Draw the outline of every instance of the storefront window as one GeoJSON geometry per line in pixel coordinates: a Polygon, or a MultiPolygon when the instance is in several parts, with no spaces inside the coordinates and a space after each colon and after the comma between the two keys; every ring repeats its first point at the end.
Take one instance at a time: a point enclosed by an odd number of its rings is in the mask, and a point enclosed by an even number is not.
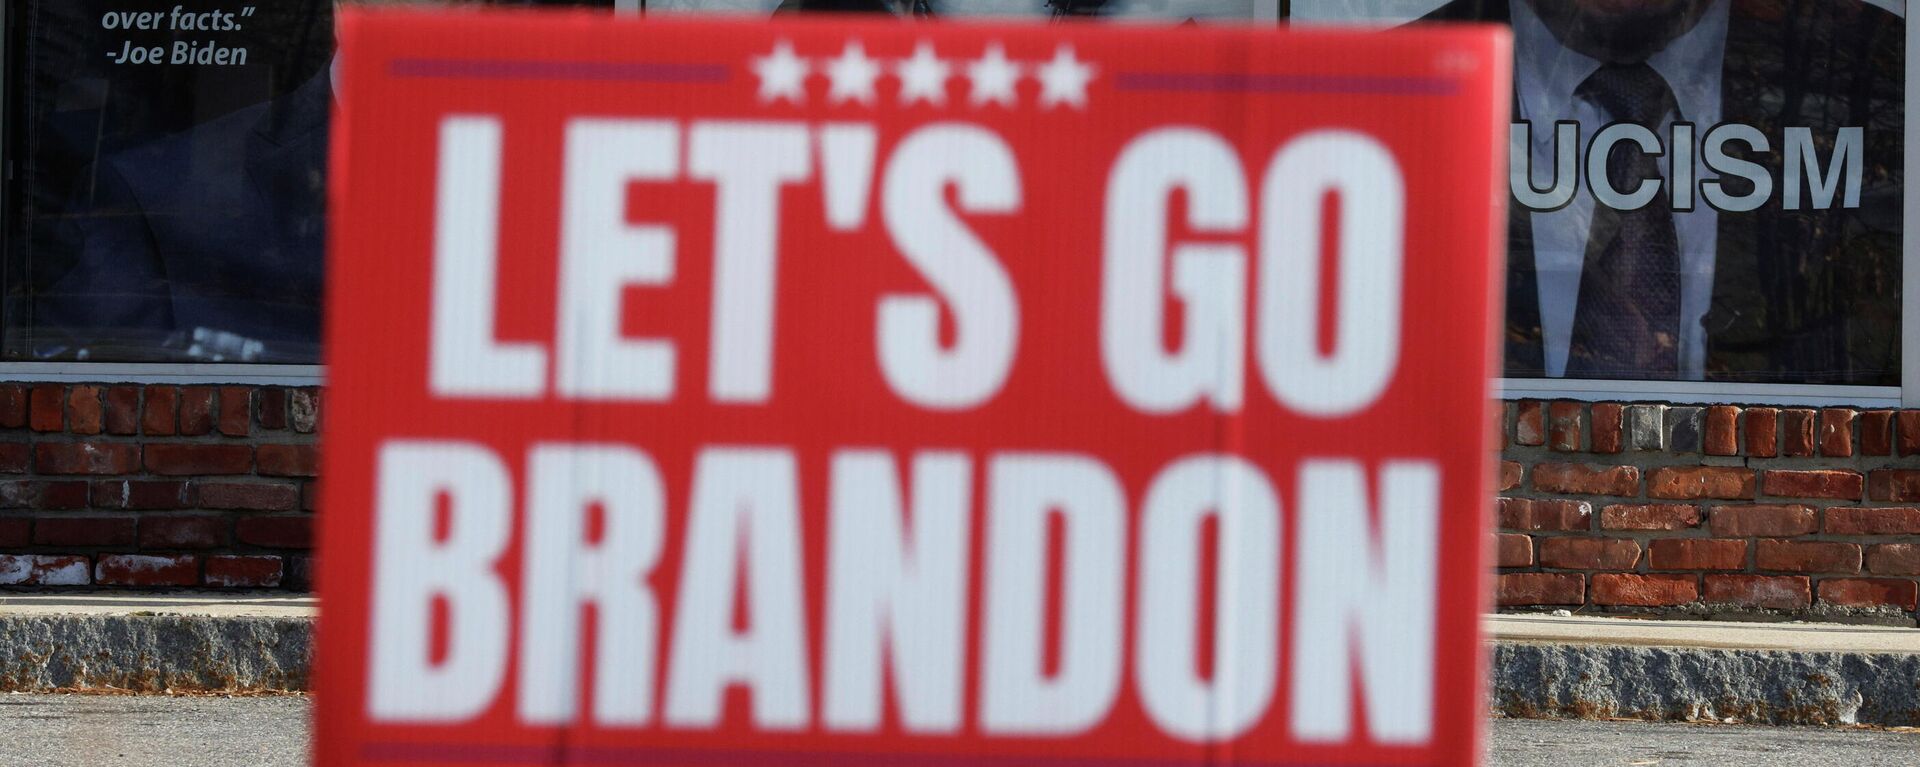
{"type": "MultiPolygon", "coordinates": [[[[663,13],[869,11],[915,16],[1093,16],[1119,19],[1406,23],[1451,20],[1490,21],[1512,25],[1516,44],[1505,369],[1510,378],[1898,386],[1900,380],[1905,25],[1899,0],[1645,0],[785,0],[598,0],[568,4],[663,13]]],[[[206,0],[27,0],[9,5],[7,247],[0,304],[0,356],[12,361],[315,363],[319,361],[326,141],[335,0],[298,0],[252,5],[206,0]]]]}

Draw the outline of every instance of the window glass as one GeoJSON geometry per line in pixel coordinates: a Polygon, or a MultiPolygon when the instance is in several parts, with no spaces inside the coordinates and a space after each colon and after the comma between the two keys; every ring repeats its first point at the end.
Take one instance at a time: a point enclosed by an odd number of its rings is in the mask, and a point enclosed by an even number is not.
{"type": "Polygon", "coordinates": [[[1511,158],[1506,366],[1508,376],[1527,377],[1890,385],[1899,384],[1905,27],[1898,0],[1640,0],[1292,0],[1295,21],[1490,21],[1512,25],[1516,51],[1511,158]]]}
{"type": "Polygon", "coordinates": [[[11,188],[12,244],[6,283],[5,350],[9,359],[309,362],[317,361],[327,118],[331,91],[327,74],[333,46],[331,0],[262,3],[100,0],[18,2],[10,41],[17,67],[9,79],[17,182],[11,188]]]}
{"type": "Polygon", "coordinates": [[[28,0],[10,4],[8,97],[12,180],[7,191],[9,252],[4,277],[4,358],[14,360],[317,363],[319,358],[327,139],[336,0],[28,0]]]}
{"type": "MultiPolygon", "coordinates": [[[[6,190],[8,254],[0,288],[0,358],[45,361],[317,363],[320,359],[327,142],[335,0],[24,0],[10,5],[7,143],[14,170],[6,190]]],[[[1088,15],[1169,19],[1278,18],[1273,0],[634,0],[522,0],[509,5],[582,5],[672,11],[878,10],[917,15],[1088,15]]]]}
{"type": "MultiPolygon", "coordinates": [[[[1284,5],[1296,22],[1480,20],[1512,25],[1516,58],[1508,272],[1507,375],[1525,377],[1894,385],[1898,383],[1905,41],[1899,3],[1877,0],[1782,3],[1775,0],[1292,0],[1284,5]]],[[[255,6],[212,0],[28,0],[10,5],[8,239],[0,352],[14,360],[318,362],[327,116],[331,102],[332,0],[288,0],[255,6]]],[[[645,11],[879,10],[916,15],[1096,16],[1172,20],[1273,19],[1283,4],[1268,0],[646,0],[645,11]]]]}

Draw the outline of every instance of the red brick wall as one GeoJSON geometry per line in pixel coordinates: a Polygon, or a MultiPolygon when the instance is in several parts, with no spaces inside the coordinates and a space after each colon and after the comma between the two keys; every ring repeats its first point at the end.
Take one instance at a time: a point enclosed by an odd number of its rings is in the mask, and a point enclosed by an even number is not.
{"type": "MultiPolygon", "coordinates": [[[[1575,607],[1610,610],[1722,605],[1793,612],[1832,607],[1890,606],[1913,616],[1920,600],[1920,412],[1708,407],[1523,401],[1504,404],[1497,518],[1498,603],[1510,607],[1575,607]]],[[[312,388],[69,384],[0,384],[0,587],[81,586],[308,588],[320,391],[312,388]]]]}
{"type": "Polygon", "coordinates": [[[1523,400],[1504,404],[1497,516],[1498,602],[1503,607],[1583,607],[1593,610],[1756,608],[1792,612],[1821,612],[1827,607],[1896,609],[1912,619],[1920,601],[1920,411],[1713,407],[1523,400]]]}
{"type": "Polygon", "coordinates": [[[308,587],[316,456],[315,434],[322,396],[312,388],[77,384],[0,384],[0,586],[308,587]]]}

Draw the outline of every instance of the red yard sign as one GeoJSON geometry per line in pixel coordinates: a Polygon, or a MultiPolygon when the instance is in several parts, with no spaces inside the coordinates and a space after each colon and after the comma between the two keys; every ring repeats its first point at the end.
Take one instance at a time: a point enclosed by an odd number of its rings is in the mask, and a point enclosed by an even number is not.
{"type": "Polygon", "coordinates": [[[1508,62],[1501,32],[1466,28],[1388,33],[819,20],[655,22],[586,15],[348,13],[343,24],[328,313],[329,389],[315,743],[322,764],[998,765],[1465,764],[1474,761],[1483,708],[1481,647],[1493,333],[1508,62]]]}

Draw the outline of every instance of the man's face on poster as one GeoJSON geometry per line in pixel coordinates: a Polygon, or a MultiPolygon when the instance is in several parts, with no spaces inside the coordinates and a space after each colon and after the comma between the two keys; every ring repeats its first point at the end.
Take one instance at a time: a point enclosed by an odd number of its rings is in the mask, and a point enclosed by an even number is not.
{"type": "Polygon", "coordinates": [[[1560,42],[1573,50],[1608,63],[1632,63],[1641,61],[1663,49],[1698,23],[1714,0],[1527,0],[1533,9],[1560,42]]]}

